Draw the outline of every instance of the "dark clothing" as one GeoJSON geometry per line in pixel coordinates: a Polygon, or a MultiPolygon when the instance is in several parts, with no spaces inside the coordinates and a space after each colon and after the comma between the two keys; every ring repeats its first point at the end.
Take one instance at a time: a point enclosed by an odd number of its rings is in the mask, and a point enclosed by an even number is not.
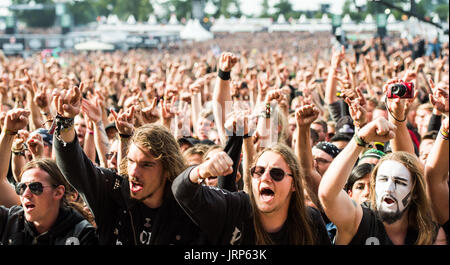
{"type": "MultiPolygon", "coordinates": [[[[207,235],[212,244],[225,245],[230,244],[255,245],[255,233],[253,221],[253,210],[250,201],[249,195],[242,191],[236,192],[231,192],[214,187],[204,186],[192,183],[189,178],[189,174],[194,167],[190,167],[177,177],[172,186],[172,190],[175,197],[178,202],[194,221],[207,235]]],[[[325,245],[329,245],[330,241],[323,221],[318,210],[307,206],[307,212],[314,236],[316,236],[316,244],[325,245]]],[[[279,232],[270,234],[271,239],[277,244],[288,244],[289,232],[285,223],[279,232]]]]}
{"type": "Polygon", "coordinates": [[[447,220],[447,222],[445,222],[442,226],[446,235],[447,245],[450,245],[450,220],[447,220]]]}
{"type": "Polygon", "coordinates": [[[238,190],[236,182],[236,178],[239,166],[241,151],[242,150],[243,138],[242,136],[230,136],[228,141],[224,149],[228,156],[232,159],[233,163],[233,172],[226,176],[218,176],[218,187],[232,192],[238,190]]]}
{"type": "MultiPolygon", "coordinates": [[[[356,234],[355,235],[349,244],[350,245],[394,245],[386,232],[383,222],[377,217],[376,213],[372,210],[367,202],[361,204],[363,212],[363,216],[356,234]]],[[[416,241],[418,236],[418,231],[415,229],[409,226],[405,240],[405,245],[414,245],[416,241]]],[[[438,229],[436,231],[435,237],[436,237],[438,229]]]]}
{"type": "Polygon", "coordinates": [[[430,118],[428,126],[428,132],[433,131],[439,131],[441,126],[442,121],[442,117],[441,115],[437,115],[433,113],[431,117],[430,118]]]}
{"type": "Polygon", "coordinates": [[[350,116],[349,108],[345,101],[341,99],[338,99],[337,101],[327,105],[330,113],[330,115],[333,121],[337,123],[341,117],[348,116],[350,116]]]}
{"type": "Polygon", "coordinates": [[[170,183],[167,184],[162,205],[157,209],[151,209],[141,202],[131,199],[128,179],[118,175],[114,172],[107,169],[96,167],[84,153],[79,144],[77,137],[65,146],[58,140],[54,138],[57,164],[63,174],[68,180],[79,192],[92,211],[98,228],[100,244],[134,245],[171,244],[205,244],[204,238],[201,234],[199,229],[189,218],[175,201],[170,190],[170,183]]]}
{"type": "Polygon", "coordinates": [[[73,209],[64,207],[60,209],[58,216],[53,226],[46,232],[39,235],[33,223],[26,221],[22,206],[14,206],[8,209],[0,205],[0,245],[98,245],[98,239],[95,228],[77,212],[73,209]]]}

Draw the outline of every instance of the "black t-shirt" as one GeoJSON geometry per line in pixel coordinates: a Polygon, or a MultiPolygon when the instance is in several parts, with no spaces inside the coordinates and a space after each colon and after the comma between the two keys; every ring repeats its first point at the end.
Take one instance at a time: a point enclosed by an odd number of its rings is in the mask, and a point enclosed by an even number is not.
{"type": "Polygon", "coordinates": [[[133,220],[135,223],[136,231],[138,238],[138,244],[145,245],[149,245],[151,237],[153,225],[157,215],[159,211],[159,208],[150,208],[141,203],[139,206],[140,210],[136,212],[139,213],[136,219],[138,220],[133,220]]]}
{"type": "Polygon", "coordinates": [[[446,235],[447,245],[450,245],[450,232],[449,234],[450,230],[449,232],[450,228],[450,220],[447,220],[447,222],[445,222],[442,226],[446,235]]]}
{"type": "MultiPolygon", "coordinates": [[[[375,213],[369,206],[367,203],[361,204],[363,213],[362,219],[357,232],[349,244],[350,245],[394,245],[394,244],[389,237],[386,232],[384,225],[381,220],[379,220],[375,213]]],[[[418,231],[411,227],[409,227],[405,238],[404,245],[414,245],[417,239],[418,235],[418,231]]]]}

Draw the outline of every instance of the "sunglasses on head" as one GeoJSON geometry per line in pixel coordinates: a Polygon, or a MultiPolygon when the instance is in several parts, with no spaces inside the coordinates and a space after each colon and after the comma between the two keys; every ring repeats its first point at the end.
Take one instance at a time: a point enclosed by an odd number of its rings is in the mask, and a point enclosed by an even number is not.
{"type": "Polygon", "coordinates": [[[26,183],[17,183],[15,189],[17,195],[22,196],[24,193],[27,187],[30,189],[31,193],[35,194],[33,195],[38,195],[42,194],[44,188],[47,187],[56,187],[56,185],[50,185],[44,186],[42,183],[38,182],[32,182],[28,184],[26,183]]]}
{"type": "MultiPolygon", "coordinates": [[[[292,174],[290,174],[286,173],[283,169],[279,168],[270,168],[269,173],[272,179],[278,182],[282,180],[286,174],[292,177],[292,174]]],[[[264,173],[266,169],[266,168],[259,166],[255,166],[250,169],[251,175],[254,178],[260,178],[264,173]]]]}

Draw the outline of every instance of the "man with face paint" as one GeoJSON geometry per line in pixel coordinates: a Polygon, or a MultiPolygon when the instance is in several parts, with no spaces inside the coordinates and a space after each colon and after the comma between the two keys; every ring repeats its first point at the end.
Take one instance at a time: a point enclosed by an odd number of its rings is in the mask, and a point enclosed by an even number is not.
{"type": "Polygon", "coordinates": [[[362,127],[347,146],[333,161],[330,166],[334,170],[328,170],[323,177],[319,187],[319,197],[326,215],[337,226],[337,233],[335,239],[335,244],[379,245],[430,244],[437,242],[442,242],[443,232],[433,221],[431,209],[426,193],[426,188],[420,164],[416,157],[406,152],[395,152],[383,157],[374,169],[371,176],[369,201],[359,205],[352,200],[343,188],[360,152],[371,142],[385,142],[395,137],[396,126],[381,117],[362,127]]]}

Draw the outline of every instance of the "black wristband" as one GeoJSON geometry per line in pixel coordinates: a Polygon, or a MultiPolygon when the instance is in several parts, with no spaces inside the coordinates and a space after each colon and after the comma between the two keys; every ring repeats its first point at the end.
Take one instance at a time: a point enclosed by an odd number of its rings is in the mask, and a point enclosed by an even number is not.
{"type": "Polygon", "coordinates": [[[222,79],[223,80],[230,80],[230,71],[226,72],[225,72],[220,69],[219,69],[218,73],[218,77],[222,79]]]}
{"type": "Polygon", "coordinates": [[[132,137],[132,133],[131,135],[124,134],[121,134],[119,133],[120,138],[128,138],[132,137]]]}

